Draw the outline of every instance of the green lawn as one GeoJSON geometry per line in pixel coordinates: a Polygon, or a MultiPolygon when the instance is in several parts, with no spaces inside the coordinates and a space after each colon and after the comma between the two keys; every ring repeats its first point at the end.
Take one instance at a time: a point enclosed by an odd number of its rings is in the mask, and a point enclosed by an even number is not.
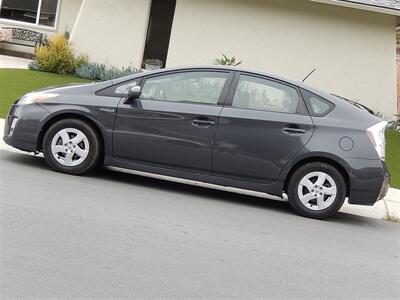
{"type": "Polygon", "coordinates": [[[5,118],[12,103],[24,94],[33,90],[46,87],[78,82],[80,83],[85,82],[90,82],[90,81],[73,76],[67,75],[61,75],[49,73],[17,69],[0,69],[0,118],[5,118]]]}
{"type": "MultiPolygon", "coordinates": [[[[91,81],[68,75],[61,75],[27,70],[11,69],[0,69],[0,118],[5,118],[12,103],[24,94],[33,90],[50,86],[79,82],[79,83],[91,81]]],[[[394,187],[400,188],[400,133],[388,130],[386,134],[387,143],[386,152],[386,160],[391,176],[391,186],[394,187]]]]}
{"type": "Polygon", "coordinates": [[[386,150],[386,162],[391,176],[390,185],[396,188],[400,188],[400,132],[396,132],[392,130],[386,130],[386,143],[387,141],[386,150]]]}

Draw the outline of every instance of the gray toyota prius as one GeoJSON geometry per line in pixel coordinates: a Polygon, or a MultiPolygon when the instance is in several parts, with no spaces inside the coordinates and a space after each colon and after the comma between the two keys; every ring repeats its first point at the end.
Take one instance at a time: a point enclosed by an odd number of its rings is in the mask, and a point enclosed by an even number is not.
{"type": "Polygon", "coordinates": [[[32,152],[42,152],[48,165],[56,171],[76,175],[85,173],[100,165],[104,165],[172,180],[241,192],[257,192],[267,196],[287,197],[294,210],[303,216],[321,219],[332,216],[339,210],[346,198],[350,204],[372,205],[387,194],[389,176],[385,164],[385,140],[384,133],[387,123],[373,115],[366,107],[346,99],[316,90],[301,83],[262,73],[226,67],[188,67],[137,74],[105,82],[49,88],[24,95],[14,103],[7,118],[4,136],[5,143],[22,150],[32,152]]]}

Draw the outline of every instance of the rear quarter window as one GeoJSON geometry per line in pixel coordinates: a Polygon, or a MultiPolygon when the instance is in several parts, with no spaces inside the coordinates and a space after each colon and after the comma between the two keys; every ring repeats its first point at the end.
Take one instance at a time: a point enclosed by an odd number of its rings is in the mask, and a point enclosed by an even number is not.
{"type": "Polygon", "coordinates": [[[324,116],[334,109],[334,104],[331,102],[315,94],[303,89],[301,89],[301,93],[305,101],[310,114],[310,115],[319,117],[324,116]]]}

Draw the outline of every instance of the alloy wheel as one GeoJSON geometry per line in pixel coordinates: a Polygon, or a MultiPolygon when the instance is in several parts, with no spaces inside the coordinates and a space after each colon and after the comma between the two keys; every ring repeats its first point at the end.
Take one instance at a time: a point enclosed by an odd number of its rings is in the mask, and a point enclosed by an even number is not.
{"type": "Polygon", "coordinates": [[[85,134],[81,131],[77,129],[73,128],[64,128],[57,132],[54,136],[51,143],[51,151],[53,156],[57,162],[64,166],[70,167],[74,167],[79,165],[83,163],[87,157],[89,153],[89,147],[90,147],[88,139],[85,134]]]}
{"type": "Polygon", "coordinates": [[[323,172],[318,171],[309,173],[302,178],[299,183],[297,191],[299,199],[303,205],[309,209],[317,211],[326,209],[331,206],[334,202],[336,198],[337,194],[337,187],[335,182],[331,176],[323,172]]]}

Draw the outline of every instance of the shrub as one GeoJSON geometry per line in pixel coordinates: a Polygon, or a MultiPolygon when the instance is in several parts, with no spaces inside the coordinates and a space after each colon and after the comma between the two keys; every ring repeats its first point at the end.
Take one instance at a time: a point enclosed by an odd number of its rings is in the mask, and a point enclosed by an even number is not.
{"type": "Polygon", "coordinates": [[[223,53],[222,58],[217,58],[215,63],[218,65],[236,66],[240,65],[243,62],[241,61],[236,61],[236,57],[234,56],[230,58],[229,58],[224,54],[223,53]]]}
{"type": "MultiPolygon", "coordinates": [[[[36,63],[39,70],[47,72],[63,74],[67,74],[74,73],[75,69],[84,65],[88,63],[88,57],[84,55],[75,56],[72,46],[64,35],[56,34],[49,39],[47,44],[44,45],[35,49],[35,59],[36,63]]],[[[32,66],[36,67],[36,65],[32,66]]]]}
{"type": "Polygon", "coordinates": [[[396,131],[400,132],[400,114],[395,114],[397,115],[393,115],[397,118],[390,122],[389,123],[389,128],[390,128],[396,131]]]}
{"type": "Polygon", "coordinates": [[[40,71],[40,68],[36,60],[34,60],[30,62],[28,66],[28,69],[31,70],[36,71],[40,71]]]}
{"type": "Polygon", "coordinates": [[[134,74],[140,71],[135,68],[130,66],[126,68],[119,69],[113,66],[103,64],[95,63],[89,63],[77,68],[75,72],[75,75],[82,78],[93,80],[98,80],[102,81],[114,79],[120,77],[129,75],[134,74]]]}
{"type": "Polygon", "coordinates": [[[79,68],[85,65],[88,65],[89,63],[89,57],[86,55],[81,54],[77,56],[75,60],[75,69],[79,68]]]}

